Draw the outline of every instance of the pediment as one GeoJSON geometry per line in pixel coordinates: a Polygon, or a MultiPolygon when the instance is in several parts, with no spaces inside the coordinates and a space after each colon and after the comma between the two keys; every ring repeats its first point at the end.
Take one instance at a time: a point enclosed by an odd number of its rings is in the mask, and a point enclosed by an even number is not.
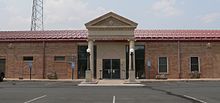
{"type": "Polygon", "coordinates": [[[119,20],[113,17],[108,17],[110,18],[107,18],[103,20],[92,25],[90,26],[133,26],[125,22],[119,20]]]}
{"type": "Polygon", "coordinates": [[[87,29],[96,28],[131,28],[135,29],[137,27],[137,23],[134,22],[128,19],[118,15],[112,12],[110,12],[106,14],[91,21],[85,24],[85,25],[87,29]]]}

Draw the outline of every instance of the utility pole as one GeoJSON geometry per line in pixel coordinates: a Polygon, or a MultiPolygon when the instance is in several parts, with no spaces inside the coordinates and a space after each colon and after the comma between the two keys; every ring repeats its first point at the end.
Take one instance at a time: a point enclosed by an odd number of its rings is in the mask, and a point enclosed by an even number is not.
{"type": "Polygon", "coordinates": [[[43,0],[33,0],[32,12],[31,23],[31,31],[33,31],[44,30],[43,19],[43,0]]]}

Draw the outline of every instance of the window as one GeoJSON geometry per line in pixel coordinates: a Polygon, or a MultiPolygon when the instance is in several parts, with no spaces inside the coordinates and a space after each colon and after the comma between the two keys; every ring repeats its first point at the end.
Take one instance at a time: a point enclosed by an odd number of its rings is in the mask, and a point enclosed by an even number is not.
{"type": "Polygon", "coordinates": [[[199,58],[197,57],[191,57],[190,60],[191,67],[190,65],[191,69],[191,72],[195,71],[199,71],[199,58]]]}
{"type": "Polygon", "coordinates": [[[65,61],[65,56],[55,56],[54,59],[54,61],[65,61]]]}
{"type": "MultiPolygon", "coordinates": [[[[146,78],[145,71],[145,63],[144,65],[145,61],[145,46],[143,45],[135,45],[135,77],[139,77],[137,78],[142,79],[146,78]]],[[[129,45],[126,45],[125,49],[126,55],[126,77],[128,80],[129,70],[129,48],[130,50],[129,45]]]]}
{"type": "Polygon", "coordinates": [[[159,57],[159,64],[158,62],[159,66],[159,73],[167,73],[168,65],[167,57],[159,57]]]}
{"type": "Polygon", "coordinates": [[[85,77],[85,72],[87,68],[87,54],[86,49],[87,51],[88,46],[78,46],[78,63],[77,61],[78,65],[78,79],[84,79],[85,77]]]}
{"type": "MultiPolygon", "coordinates": [[[[87,51],[88,46],[84,45],[79,45],[78,48],[78,62],[77,60],[78,66],[78,79],[84,79],[85,77],[85,72],[87,68],[87,54],[86,49],[87,51]]],[[[93,70],[94,76],[93,74],[94,78],[96,78],[96,60],[97,56],[96,51],[97,53],[97,48],[94,44],[94,72],[93,70]]]]}
{"type": "Polygon", "coordinates": [[[145,65],[144,67],[145,59],[145,46],[143,45],[136,45],[135,48],[135,67],[136,71],[135,69],[136,74],[135,72],[136,76],[134,77],[138,77],[140,79],[145,79],[145,65]]]}
{"type": "Polygon", "coordinates": [[[24,56],[23,59],[23,61],[33,61],[33,56],[24,56]]]}

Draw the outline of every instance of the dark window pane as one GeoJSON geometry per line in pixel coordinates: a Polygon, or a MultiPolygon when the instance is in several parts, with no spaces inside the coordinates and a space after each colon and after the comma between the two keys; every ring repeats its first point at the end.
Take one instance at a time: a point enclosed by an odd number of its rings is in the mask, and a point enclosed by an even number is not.
{"type": "MultiPolygon", "coordinates": [[[[80,46],[78,46],[78,78],[81,79],[85,78],[85,72],[87,68],[87,54],[86,49],[87,51],[88,46],[84,45],[80,46]]],[[[95,79],[96,77],[96,60],[97,56],[96,51],[97,53],[96,46],[94,46],[94,75],[93,75],[95,79]]]]}
{"type": "Polygon", "coordinates": [[[143,45],[139,45],[135,46],[135,58],[138,59],[144,59],[145,54],[144,56],[145,49],[143,45]]]}
{"type": "Polygon", "coordinates": [[[79,52],[78,56],[80,60],[86,60],[87,58],[87,53],[83,52],[79,52]]]}
{"type": "Polygon", "coordinates": [[[103,68],[107,69],[111,69],[111,64],[110,59],[103,59],[103,65],[104,63],[103,68]]]}
{"type": "Polygon", "coordinates": [[[23,56],[23,61],[33,61],[33,56],[25,56],[24,58],[23,56]]]}
{"type": "Polygon", "coordinates": [[[198,65],[191,65],[191,71],[198,71],[199,70],[198,65]]]}
{"type": "Polygon", "coordinates": [[[86,51],[88,47],[86,46],[79,46],[78,49],[78,59],[81,60],[86,60],[87,58],[87,52],[86,51]]]}
{"type": "Polygon", "coordinates": [[[6,66],[5,67],[6,63],[5,61],[7,60],[4,59],[0,59],[0,73],[3,72],[5,72],[5,68],[6,66]]]}
{"type": "Polygon", "coordinates": [[[127,45],[125,46],[126,58],[126,79],[128,79],[129,71],[129,46],[127,45]]]}
{"type": "Polygon", "coordinates": [[[159,72],[167,72],[167,65],[159,65],[159,72]]]}
{"type": "Polygon", "coordinates": [[[86,46],[79,46],[78,48],[78,52],[82,52],[80,53],[85,52],[85,54],[88,47],[86,46]]]}
{"type": "Polygon", "coordinates": [[[191,71],[199,71],[199,64],[198,57],[191,57],[191,71]]]}
{"type": "Polygon", "coordinates": [[[191,64],[198,64],[198,57],[191,57],[191,64]]]}
{"type": "Polygon", "coordinates": [[[166,65],[167,63],[167,58],[165,57],[160,57],[159,60],[159,64],[162,65],[166,65]]]}
{"type": "Polygon", "coordinates": [[[94,78],[98,77],[97,76],[96,71],[97,71],[96,68],[97,56],[97,46],[95,44],[94,49],[94,78]]]}
{"type": "Polygon", "coordinates": [[[145,63],[144,65],[145,61],[144,63],[145,59],[145,46],[143,45],[136,45],[135,48],[135,67],[136,71],[135,69],[136,73],[135,74],[137,75],[134,75],[140,79],[145,79],[145,63]]]}
{"type": "Polygon", "coordinates": [[[85,77],[85,72],[87,68],[87,54],[86,49],[87,51],[88,46],[78,46],[78,78],[80,79],[84,79],[85,77]]]}
{"type": "Polygon", "coordinates": [[[55,56],[54,59],[56,61],[65,61],[65,56],[55,56]]]}
{"type": "Polygon", "coordinates": [[[112,69],[120,69],[120,59],[112,59],[112,69]]]}
{"type": "Polygon", "coordinates": [[[87,60],[80,60],[82,61],[78,62],[78,78],[80,79],[84,79],[85,77],[85,71],[87,67],[86,63],[87,65],[87,60]]]}
{"type": "Polygon", "coordinates": [[[159,73],[162,72],[167,72],[167,57],[159,57],[159,73]]]}

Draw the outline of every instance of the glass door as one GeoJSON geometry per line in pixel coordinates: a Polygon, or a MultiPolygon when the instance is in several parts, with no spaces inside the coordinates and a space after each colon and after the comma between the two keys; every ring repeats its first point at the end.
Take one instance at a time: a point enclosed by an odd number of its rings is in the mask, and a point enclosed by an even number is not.
{"type": "Polygon", "coordinates": [[[120,79],[120,59],[103,59],[103,78],[106,79],[120,79]]]}

